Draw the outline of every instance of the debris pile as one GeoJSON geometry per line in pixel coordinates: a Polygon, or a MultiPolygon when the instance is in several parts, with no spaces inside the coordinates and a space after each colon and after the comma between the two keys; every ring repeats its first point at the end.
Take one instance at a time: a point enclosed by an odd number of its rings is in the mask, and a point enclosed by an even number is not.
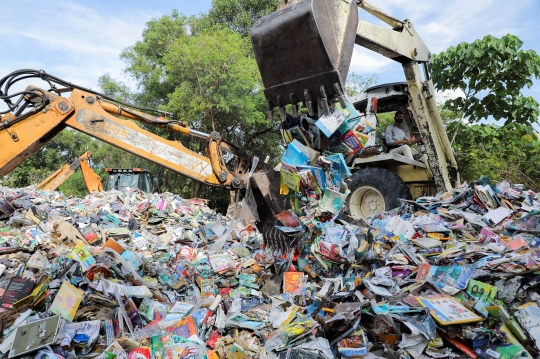
{"type": "MultiPolygon", "coordinates": [[[[536,292],[540,270],[540,205],[538,195],[508,181],[493,186],[486,177],[470,185],[464,184],[451,192],[412,201],[403,200],[400,208],[355,222],[346,216],[344,204],[348,195],[347,180],[352,175],[347,166],[357,153],[374,144],[376,116],[360,114],[349,104],[335,104],[316,122],[305,116],[287,119],[282,126],[287,149],[280,165],[282,194],[289,196],[291,208],[276,215],[283,225],[280,229],[289,235],[296,248],[283,278],[285,293],[288,275],[305,282],[290,292],[297,298],[303,291],[306,309],[301,313],[314,319],[318,328],[316,336],[327,338],[334,357],[407,358],[442,358],[463,357],[495,359],[539,356],[536,340],[540,340],[540,295],[536,292]]],[[[294,347],[294,338],[286,347],[294,347]]],[[[277,349],[266,344],[265,349],[277,349]]]]}
{"type": "MultiPolygon", "coordinates": [[[[342,215],[343,202],[310,202],[309,197],[296,196],[298,206],[277,216],[284,224],[278,228],[290,235],[292,245],[284,251],[267,248],[251,214],[237,219],[239,210],[222,217],[199,199],[186,200],[171,194],[146,194],[131,190],[94,193],[84,199],[66,198],[62,194],[0,187],[0,354],[6,357],[51,358],[361,358],[532,358],[538,356],[537,342],[540,338],[540,296],[538,291],[540,264],[540,202],[537,194],[505,181],[495,186],[485,179],[436,196],[404,202],[400,208],[357,221],[342,215]]],[[[300,182],[299,194],[306,183],[300,182]]]]}

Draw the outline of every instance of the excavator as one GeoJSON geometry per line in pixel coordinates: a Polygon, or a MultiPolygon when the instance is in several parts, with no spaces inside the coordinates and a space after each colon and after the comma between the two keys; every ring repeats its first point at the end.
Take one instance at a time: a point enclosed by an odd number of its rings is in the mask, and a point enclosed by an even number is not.
{"type": "Polygon", "coordinates": [[[103,191],[103,188],[100,176],[94,172],[88,163],[91,153],[89,150],[76,159],[70,164],[65,164],[36,186],[36,188],[44,190],[53,191],[55,190],[80,168],[83,175],[84,181],[88,191],[91,192],[97,191],[99,192],[103,191]]]}
{"type": "MultiPolygon", "coordinates": [[[[93,171],[88,162],[92,153],[88,150],[70,164],[65,164],[35,187],[39,189],[51,191],[55,190],[80,168],[82,173],[85,184],[89,193],[94,192],[102,192],[104,189],[101,177],[93,171]]],[[[105,187],[105,191],[114,190],[122,190],[126,188],[136,188],[146,193],[150,192],[158,189],[157,177],[152,179],[151,173],[147,170],[140,168],[106,168],[107,176],[105,187]]]]}
{"type": "Polygon", "coordinates": [[[300,102],[311,117],[319,118],[322,114],[328,115],[332,104],[338,102],[345,109],[347,97],[344,90],[355,43],[401,64],[407,82],[375,87],[365,99],[357,99],[353,106],[367,114],[376,115],[378,107],[388,112],[400,110],[406,114],[406,120],[414,126],[423,141],[423,161],[418,161],[393,153],[385,153],[366,158],[358,157],[350,159],[348,163],[353,174],[347,181],[350,192],[346,202],[347,211],[355,219],[398,207],[403,199],[407,200],[451,190],[454,184],[460,184],[459,168],[435,101],[435,91],[430,77],[428,65],[432,55],[410,20],[399,20],[374,6],[365,0],[283,0],[277,11],[257,21],[254,25],[251,33],[254,52],[265,88],[264,92],[268,103],[268,119],[274,121],[274,108],[278,108],[282,123],[287,123],[287,105],[296,118],[300,102]],[[365,11],[391,27],[389,28],[360,20],[358,9],[365,11]]]}
{"type": "MultiPolygon", "coordinates": [[[[252,28],[253,49],[261,74],[269,109],[269,118],[273,118],[274,108],[278,107],[282,120],[287,119],[286,106],[290,106],[293,116],[298,116],[300,101],[312,117],[329,112],[329,106],[337,102],[344,104],[346,99],[343,91],[355,43],[381,54],[402,64],[407,82],[407,93],[414,118],[426,149],[426,163],[405,163],[394,157],[395,173],[385,169],[372,175],[368,170],[379,169],[373,163],[365,169],[361,163],[352,177],[351,196],[347,203],[348,209],[363,206],[362,200],[373,202],[373,192],[383,199],[381,210],[391,209],[397,200],[391,193],[380,193],[385,189],[379,186],[391,177],[407,188],[402,177],[406,172],[415,181],[433,183],[437,191],[451,190],[449,167],[457,171],[457,165],[436,106],[433,87],[427,66],[431,55],[409,20],[400,21],[384,13],[364,0],[284,0],[276,12],[257,21],[252,28]],[[364,10],[390,25],[390,29],[359,20],[358,8],[364,10]],[[421,67],[426,78],[422,79],[421,67]]],[[[286,197],[279,194],[280,174],[263,161],[257,161],[245,151],[228,142],[217,132],[205,133],[191,128],[184,122],[173,119],[172,114],[163,111],[126,104],[92,90],[68,82],[43,71],[33,70],[18,70],[0,79],[0,98],[9,106],[0,119],[0,178],[8,173],[65,128],[69,127],[170,169],[204,184],[229,190],[245,189],[249,183],[252,187],[265,240],[271,244],[285,249],[288,238],[275,228],[274,215],[286,209],[289,202],[286,197]],[[133,121],[163,128],[188,136],[194,136],[206,140],[206,152],[202,154],[190,150],[178,142],[164,139],[137,125],[133,121]],[[48,85],[48,90],[30,85],[22,91],[11,94],[9,90],[17,82],[30,79],[44,80],[48,85]]]]}

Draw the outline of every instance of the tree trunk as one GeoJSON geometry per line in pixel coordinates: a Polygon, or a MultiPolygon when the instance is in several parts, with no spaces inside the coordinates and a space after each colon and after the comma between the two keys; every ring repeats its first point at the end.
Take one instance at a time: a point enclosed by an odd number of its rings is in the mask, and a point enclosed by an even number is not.
{"type": "Polygon", "coordinates": [[[198,181],[192,180],[191,183],[191,198],[198,198],[200,192],[201,186],[202,188],[202,183],[198,181]]]}

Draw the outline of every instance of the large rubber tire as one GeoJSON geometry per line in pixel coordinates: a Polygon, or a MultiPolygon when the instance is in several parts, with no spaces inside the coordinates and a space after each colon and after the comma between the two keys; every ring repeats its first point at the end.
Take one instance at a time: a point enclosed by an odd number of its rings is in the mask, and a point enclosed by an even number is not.
{"type": "Polygon", "coordinates": [[[357,219],[371,215],[379,212],[388,211],[401,206],[399,199],[411,199],[411,195],[408,187],[402,179],[391,171],[382,168],[374,167],[368,167],[357,171],[349,178],[345,181],[351,192],[346,201],[346,206],[349,213],[353,218],[357,219]]]}

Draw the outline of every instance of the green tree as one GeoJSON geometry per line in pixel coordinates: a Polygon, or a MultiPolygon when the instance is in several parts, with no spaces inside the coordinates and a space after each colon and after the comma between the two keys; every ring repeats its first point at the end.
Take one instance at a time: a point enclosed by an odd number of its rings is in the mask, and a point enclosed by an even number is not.
{"type": "Polygon", "coordinates": [[[207,29],[212,27],[216,24],[221,24],[245,37],[249,35],[253,24],[259,19],[275,11],[282,0],[213,0],[211,8],[207,15],[202,15],[198,22],[196,29],[207,29]]]}
{"type": "Polygon", "coordinates": [[[523,95],[521,91],[524,87],[531,87],[533,78],[540,78],[540,57],[534,50],[521,50],[523,43],[517,36],[509,34],[499,38],[488,35],[482,39],[469,43],[464,42],[441,53],[434,56],[430,65],[433,79],[436,88],[441,91],[446,90],[462,91],[465,96],[447,100],[445,107],[459,114],[473,123],[492,116],[497,120],[504,119],[506,124],[513,122],[525,124],[531,124],[537,122],[540,113],[538,102],[531,97],[523,95]]]}
{"type": "Polygon", "coordinates": [[[367,77],[362,76],[353,72],[348,76],[345,86],[345,92],[349,97],[353,97],[359,95],[370,87],[375,85],[379,78],[378,74],[374,74],[367,77]]]}
{"type": "MultiPolygon", "coordinates": [[[[154,106],[173,113],[179,120],[188,122],[191,127],[204,132],[218,131],[227,141],[258,155],[263,159],[267,155],[275,159],[280,158],[279,133],[275,125],[268,123],[264,116],[266,106],[259,72],[251,51],[250,42],[235,31],[221,25],[208,28],[198,25],[201,19],[187,18],[175,12],[171,15],[150,21],[143,33],[142,40],[123,51],[121,57],[127,63],[126,72],[134,78],[138,86],[137,92],[126,95],[132,102],[145,106],[154,106]],[[183,30],[170,30],[169,27],[182,27],[183,30]],[[198,26],[197,32],[191,30],[198,26]]],[[[198,196],[220,200],[220,204],[213,205],[223,209],[230,199],[226,191],[204,187],[194,180],[190,186],[187,180],[168,170],[160,175],[167,179],[163,187],[186,196],[198,196]]],[[[192,150],[204,153],[206,142],[201,140],[147,127],[152,131],[171,140],[178,140],[192,150]]],[[[104,75],[100,81],[101,88],[109,95],[120,99],[125,96],[126,87],[104,75]]]]}
{"type": "MultiPolygon", "coordinates": [[[[504,126],[481,124],[468,125],[462,126],[454,144],[463,178],[468,181],[475,181],[481,176],[489,176],[495,183],[507,179],[515,183],[523,183],[526,187],[536,191],[540,190],[540,169],[537,164],[540,163],[540,144],[531,126],[515,123],[504,126]]],[[[448,133],[454,132],[460,122],[454,121],[447,126],[448,133]]]]}

